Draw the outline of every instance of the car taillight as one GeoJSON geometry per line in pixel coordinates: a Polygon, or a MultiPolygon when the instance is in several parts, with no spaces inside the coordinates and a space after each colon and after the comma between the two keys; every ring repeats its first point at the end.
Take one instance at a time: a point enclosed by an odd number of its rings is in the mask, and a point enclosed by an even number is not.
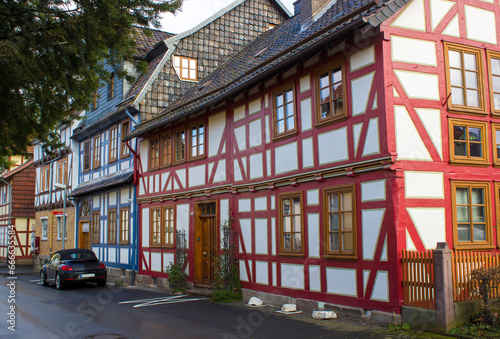
{"type": "Polygon", "coordinates": [[[66,271],[73,271],[73,268],[71,266],[67,265],[62,265],[60,268],[61,270],[66,271]]]}
{"type": "Polygon", "coordinates": [[[100,263],[99,265],[99,269],[105,269],[106,267],[104,263],[100,263]]]}

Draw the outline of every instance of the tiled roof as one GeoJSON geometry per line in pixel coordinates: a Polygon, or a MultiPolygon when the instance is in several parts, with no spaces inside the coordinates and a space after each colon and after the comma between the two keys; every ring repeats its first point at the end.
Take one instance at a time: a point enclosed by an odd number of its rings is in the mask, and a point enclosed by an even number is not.
{"type": "Polygon", "coordinates": [[[19,172],[20,172],[28,167],[33,165],[34,160],[32,159],[30,159],[30,160],[6,173],[2,175],[0,175],[1,178],[6,179],[10,178],[10,177],[19,172]]]}
{"type": "Polygon", "coordinates": [[[126,184],[131,183],[134,175],[132,167],[128,169],[117,172],[86,182],[82,183],[69,194],[70,197],[75,197],[80,196],[104,189],[109,189],[113,187],[120,186],[126,184]]]}
{"type": "Polygon", "coordinates": [[[351,30],[356,25],[366,25],[366,21],[375,26],[393,14],[398,9],[405,5],[407,0],[338,0],[317,20],[305,29],[301,26],[299,14],[265,33],[183,95],[180,99],[174,102],[157,117],[139,124],[136,129],[126,136],[126,140],[139,136],[181,118],[206,105],[218,103],[230,95],[242,90],[266,75],[271,75],[278,67],[298,59],[305,50],[319,46],[327,40],[329,41],[341,35],[348,26],[351,30]],[[382,11],[385,15],[381,17],[378,13],[382,11]],[[372,18],[383,18],[377,22],[372,18]]]}
{"type": "Polygon", "coordinates": [[[157,43],[163,40],[168,39],[174,36],[175,34],[153,29],[137,27],[133,27],[132,31],[136,42],[136,50],[135,57],[143,58],[150,52],[157,43]],[[149,36],[146,31],[152,32],[149,36]]]}

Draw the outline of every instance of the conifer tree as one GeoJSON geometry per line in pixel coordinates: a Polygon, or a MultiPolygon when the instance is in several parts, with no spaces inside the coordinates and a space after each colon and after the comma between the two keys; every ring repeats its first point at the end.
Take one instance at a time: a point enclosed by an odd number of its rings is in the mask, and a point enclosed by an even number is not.
{"type": "MultiPolygon", "coordinates": [[[[132,60],[134,52],[133,26],[158,28],[161,12],[174,12],[182,4],[181,0],[0,0],[0,169],[6,166],[6,155],[23,154],[33,140],[39,140],[50,146],[57,147],[57,139],[53,130],[57,124],[73,118],[71,112],[78,112],[88,107],[99,84],[99,79],[109,79],[103,67],[103,61],[116,65],[125,60],[132,60]]],[[[126,75],[117,68],[117,76],[126,75]]]]}

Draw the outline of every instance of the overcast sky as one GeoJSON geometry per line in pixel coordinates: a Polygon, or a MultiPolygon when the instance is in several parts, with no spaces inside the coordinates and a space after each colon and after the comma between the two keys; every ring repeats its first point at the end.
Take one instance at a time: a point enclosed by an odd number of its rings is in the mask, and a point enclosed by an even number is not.
{"type": "MultiPolygon", "coordinates": [[[[193,27],[213,14],[233,2],[235,0],[184,0],[181,10],[176,13],[175,15],[168,13],[163,14],[162,25],[162,30],[173,33],[181,33],[193,27]]],[[[281,1],[293,15],[293,3],[296,0],[281,0],[281,1]]]]}

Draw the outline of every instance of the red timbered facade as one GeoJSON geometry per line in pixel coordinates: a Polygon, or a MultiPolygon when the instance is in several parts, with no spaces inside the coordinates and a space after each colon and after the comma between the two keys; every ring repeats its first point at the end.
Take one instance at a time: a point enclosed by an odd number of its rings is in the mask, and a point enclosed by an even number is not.
{"type": "Polygon", "coordinates": [[[500,245],[496,228],[499,188],[497,175],[500,99],[500,58],[498,17],[499,3],[431,0],[368,2],[298,0],[294,17],[263,35],[186,94],[155,119],[141,123],[126,139],[139,137],[138,192],[140,232],[139,274],[166,278],[165,267],[175,260],[175,242],[170,238],[176,229],[188,232],[188,273],[190,283],[209,286],[213,276],[212,255],[218,250],[220,225],[230,223],[237,234],[240,277],[247,290],[400,314],[402,302],[400,255],[402,249],[422,250],[435,248],[437,242],[446,241],[455,249],[494,250],[500,245]]]}

